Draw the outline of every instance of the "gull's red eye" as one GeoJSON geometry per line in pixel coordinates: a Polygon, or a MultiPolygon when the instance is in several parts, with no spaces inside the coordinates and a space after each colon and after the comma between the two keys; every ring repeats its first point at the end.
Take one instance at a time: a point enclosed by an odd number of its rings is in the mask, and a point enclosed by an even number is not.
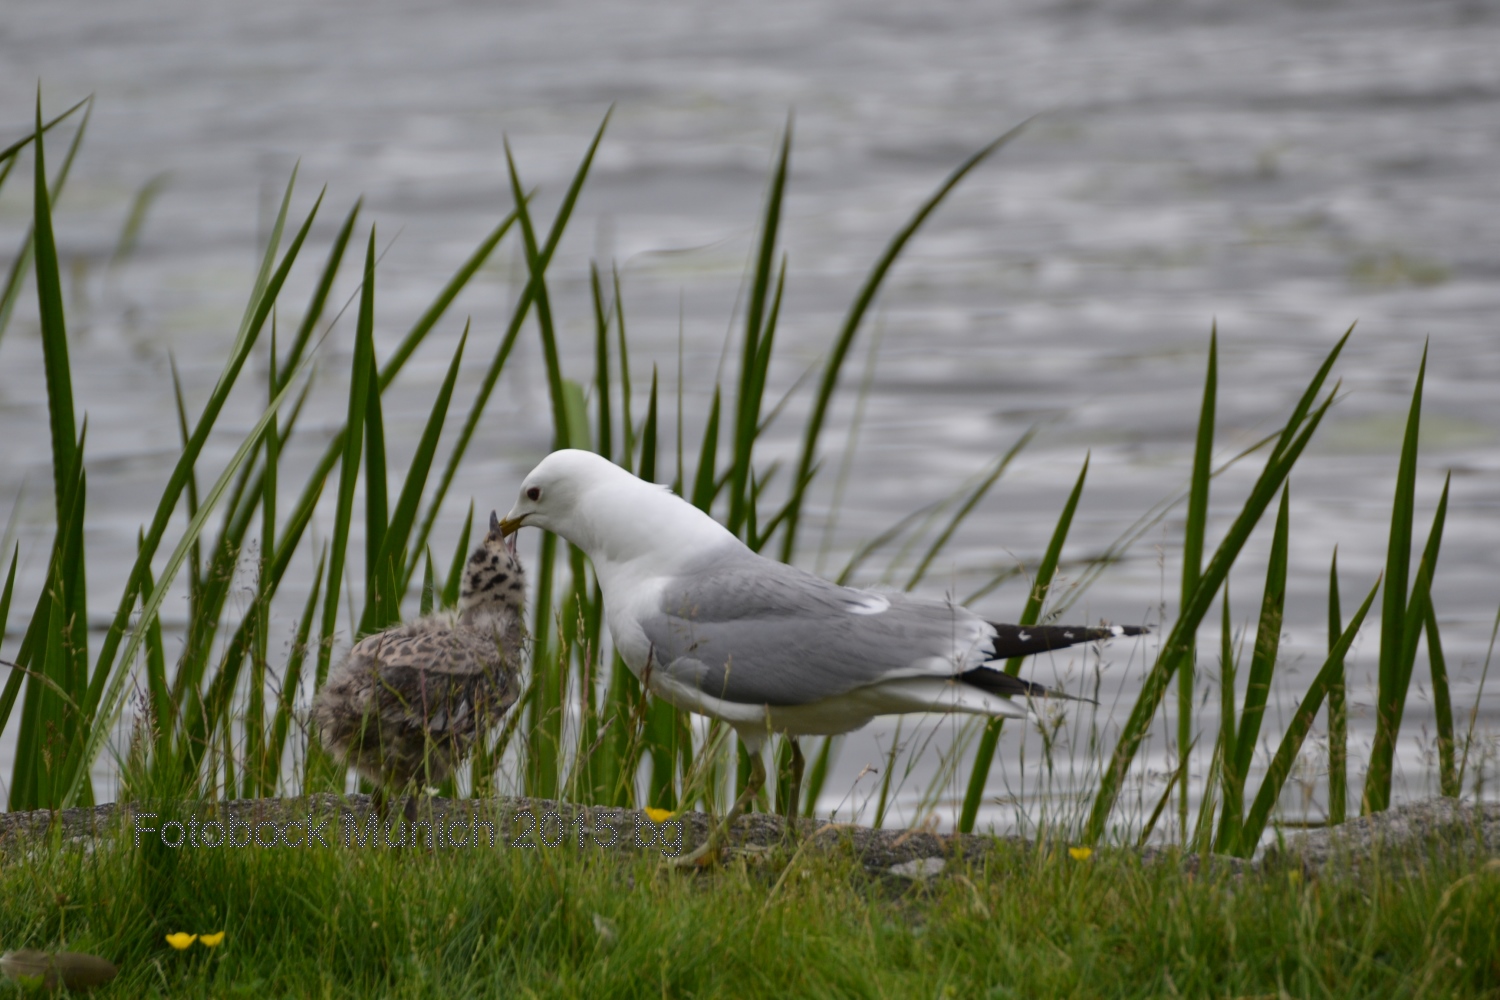
{"type": "Polygon", "coordinates": [[[534,486],[527,489],[526,495],[532,502],[539,501],[541,494],[541,488],[534,486]]]}

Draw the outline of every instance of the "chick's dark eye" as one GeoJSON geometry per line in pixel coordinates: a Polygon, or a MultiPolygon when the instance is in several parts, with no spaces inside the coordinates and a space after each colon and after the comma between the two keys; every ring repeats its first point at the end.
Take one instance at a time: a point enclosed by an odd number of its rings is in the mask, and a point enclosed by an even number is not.
{"type": "Polygon", "coordinates": [[[539,501],[541,494],[541,488],[534,486],[526,489],[526,495],[532,502],[539,501]]]}

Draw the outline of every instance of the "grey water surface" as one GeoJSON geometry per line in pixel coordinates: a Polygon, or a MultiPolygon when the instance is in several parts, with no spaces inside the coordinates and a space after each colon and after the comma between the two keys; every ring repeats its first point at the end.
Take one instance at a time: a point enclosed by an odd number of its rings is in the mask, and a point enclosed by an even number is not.
{"type": "MultiPolygon", "coordinates": [[[[1279,675],[1264,733],[1275,737],[1322,659],[1329,559],[1337,545],[1347,615],[1381,572],[1402,425],[1425,343],[1428,347],[1417,528],[1424,535],[1446,473],[1453,473],[1445,546],[1434,589],[1461,727],[1477,712],[1467,785],[1495,770],[1500,717],[1479,684],[1500,596],[1500,11],[1494,2],[927,2],[815,0],[730,3],[228,2],[51,0],[12,5],[0,21],[0,146],[29,129],[38,79],[49,114],[95,94],[87,138],[57,210],[77,407],[88,419],[90,609],[105,620],[178,448],[168,358],[180,369],[191,411],[206,399],[235,331],[277,200],[295,166],[294,217],[327,185],[323,210],[282,308],[299,309],[339,220],[358,196],[378,230],[377,349],[386,353],[510,204],[504,140],[547,219],[606,110],[614,109],[590,180],[549,274],[567,374],[587,383],[594,366],[587,263],[619,264],[638,399],[656,367],[672,400],[679,379],[691,458],[737,311],[778,136],[794,113],[794,142],[783,235],[789,274],[768,398],[776,400],[822,360],[869,266],[919,203],[974,149],[1033,115],[1025,132],[963,183],[909,246],[856,343],[832,417],[799,562],[833,575],[859,545],[919,506],[955,492],[1032,426],[1039,432],[917,588],[962,599],[1020,560],[1034,566],[1086,455],[1090,480],[1065,554],[1070,577],[1186,483],[1211,327],[1220,342],[1219,458],[1274,431],[1341,332],[1358,323],[1337,369],[1342,396],[1292,477],[1290,591],[1279,675]],[[164,174],[133,254],[110,261],[135,193],[164,174]],[[855,455],[837,489],[846,442],[857,432],[855,455]],[[856,425],[857,387],[867,371],[871,386],[856,425]]],[[[981,822],[999,829],[1078,816],[1074,799],[1124,719],[1161,636],[1036,661],[1028,676],[1099,695],[1100,709],[1068,708],[1048,762],[1039,736],[1009,726],[981,822]]],[[[28,288],[0,345],[0,513],[21,545],[17,603],[0,656],[13,652],[46,566],[51,511],[48,425],[34,295],[28,288]]],[[[505,373],[437,531],[437,553],[450,551],[467,507],[504,509],[552,433],[539,345],[528,331],[505,373]]],[[[386,399],[393,455],[409,454],[467,316],[474,326],[454,409],[466,408],[518,294],[523,270],[511,239],[455,305],[386,399]]],[[[1181,568],[1179,507],[1150,529],[1066,611],[1071,619],[1160,624],[1176,616],[1181,568]]],[[[898,732],[912,763],[898,762],[889,822],[952,824],[969,767],[937,780],[973,725],[908,719],[898,732]]],[[[820,803],[822,813],[871,820],[895,719],[844,740],[820,803]]],[[[310,462],[343,417],[353,311],[333,327],[293,461],[310,462]]],[[[1398,798],[1435,792],[1434,728],[1424,658],[1418,665],[1399,753],[1398,798]]],[[[1175,760],[1175,694],[1162,712],[1120,816],[1151,809],[1175,760]]],[[[1369,746],[1378,626],[1373,615],[1350,660],[1354,777],[1369,746]]],[[[1325,749],[1313,738],[1281,804],[1290,819],[1323,816],[1325,749]]],[[[1230,580],[1236,629],[1253,622],[1269,540],[1269,517],[1230,580]]],[[[0,196],[0,264],[10,266],[30,218],[28,159],[0,196]]],[[[1210,545],[1221,535],[1260,468],[1254,456],[1214,480],[1210,545]]],[[[762,442],[761,460],[794,461],[810,393],[804,384],[762,442]]],[[[889,546],[863,566],[859,584],[903,586],[920,554],[889,546]]],[[[1201,656],[1199,774],[1217,727],[1216,653],[1201,656]]],[[[222,462],[264,403],[246,391],[233,401],[210,450],[222,462]]],[[[1019,613],[1026,587],[1016,579],[973,603],[998,619],[1019,613]]],[[[0,783],[10,779],[15,723],[0,738],[0,783]]],[[[340,305],[356,290],[350,261],[332,296],[340,305]]],[[[290,636],[296,587],[277,615],[290,636]]],[[[48,143],[49,164],[60,163],[67,131],[48,143]]],[[[180,626],[186,604],[176,599],[163,617],[180,626]]]]}

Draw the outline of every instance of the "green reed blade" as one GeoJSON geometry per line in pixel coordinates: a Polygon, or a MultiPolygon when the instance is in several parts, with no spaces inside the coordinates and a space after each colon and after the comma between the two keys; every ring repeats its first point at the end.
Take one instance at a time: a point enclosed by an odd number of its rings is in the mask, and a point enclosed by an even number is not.
{"type": "MultiPolygon", "coordinates": [[[[193,608],[187,647],[173,682],[174,699],[178,699],[184,722],[184,755],[179,771],[193,773],[210,738],[204,727],[229,710],[244,659],[266,638],[255,631],[256,616],[265,612],[282,578],[274,560],[263,554],[274,551],[276,543],[274,529],[278,426],[275,420],[267,424],[263,436],[267,452],[263,465],[246,462],[224,502],[228,512],[216,542],[206,581],[193,608]],[[263,555],[257,582],[255,603],[240,623],[223,654],[221,670],[211,677],[206,698],[201,688],[215,644],[225,603],[230,595],[246,536],[257,515],[272,529],[263,531],[261,542],[263,555]]],[[[287,433],[291,433],[311,385],[306,383],[287,421],[287,433]]],[[[280,382],[274,363],[268,366],[268,385],[273,387],[280,382]]],[[[272,317],[272,356],[275,350],[275,321],[272,317]]]]}
{"type": "MultiPolygon", "coordinates": [[[[1210,770],[1207,785],[1223,795],[1223,810],[1242,817],[1244,809],[1243,795],[1245,776],[1236,770],[1237,739],[1237,686],[1238,664],[1234,645],[1231,606],[1230,582],[1226,577],[1221,600],[1220,687],[1220,729],[1217,741],[1215,764],[1210,770]]],[[[1205,839],[1211,835],[1211,814],[1206,814],[1207,793],[1200,808],[1199,826],[1205,839]]]]}
{"type": "Polygon", "coordinates": [[[1177,767],[1168,777],[1166,784],[1151,813],[1143,826],[1137,838],[1137,849],[1146,845],[1157,824],[1172,798],[1173,792],[1178,788],[1185,785],[1193,746],[1191,744],[1179,751],[1177,767]]]}
{"type": "Polygon", "coordinates": [[[1362,812],[1366,814],[1383,811],[1389,803],[1392,762],[1396,732],[1404,704],[1406,687],[1401,682],[1401,660],[1406,638],[1408,587],[1411,557],[1421,405],[1427,355],[1425,344],[1414,389],[1398,467],[1384,578],[1386,589],[1382,600],[1381,637],[1376,706],[1376,729],[1366,779],[1362,812]]]}
{"type": "MultiPolygon", "coordinates": [[[[249,646],[250,674],[239,720],[244,742],[244,758],[240,773],[240,795],[249,798],[261,795],[268,761],[265,743],[265,695],[270,623],[269,604],[258,595],[244,617],[252,632],[249,646]]],[[[225,699],[222,724],[226,739],[234,732],[233,695],[225,699]]],[[[274,777],[271,788],[263,794],[274,794],[274,777]]],[[[226,787],[234,788],[233,782],[226,779],[226,787]]]]}
{"type": "MultiPolygon", "coordinates": [[[[92,94],[73,105],[68,109],[40,127],[39,133],[44,134],[82,108],[87,105],[91,111],[94,98],[92,94]]],[[[6,162],[11,160],[22,150],[36,139],[38,132],[33,131],[0,151],[0,162],[6,162]]],[[[40,104],[40,91],[37,98],[40,104]]]]}
{"type": "MultiPolygon", "coordinates": [[[[1432,691],[1439,758],[1439,774],[1441,794],[1450,797],[1457,797],[1461,791],[1455,767],[1453,717],[1446,659],[1442,648],[1439,626],[1429,593],[1422,603],[1432,687],[1432,691]]],[[[1436,546],[1429,540],[1430,556],[1424,553],[1424,563],[1435,571],[1437,555],[1436,546]]],[[[1450,472],[1446,478],[1438,509],[1445,510],[1451,476],[1450,472]]],[[[1440,536],[1440,531],[1434,528],[1434,536],[1440,536]]]]}
{"type": "Polygon", "coordinates": [[[651,386],[648,401],[647,413],[640,436],[641,453],[637,475],[648,482],[654,482],[656,478],[656,460],[658,429],[658,370],[653,364],[651,386]]]}
{"type": "Polygon", "coordinates": [[[560,768],[558,758],[562,751],[561,743],[549,738],[561,721],[562,705],[547,696],[559,693],[561,684],[556,677],[565,670],[567,649],[562,649],[554,628],[553,611],[558,539],[552,532],[543,532],[537,568],[537,602],[533,616],[531,696],[526,727],[526,794],[532,797],[545,798],[555,797],[560,768]]]}
{"type": "MultiPolygon", "coordinates": [[[[387,459],[381,393],[376,385],[365,395],[364,444],[365,511],[365,587],[366,615],[373,613],[373,621],[389,623],[399,618],[399,610],[382,605],[383,589],[379,583],[384,567],[381,558],[389,516],[387,459]]],[[[370,345],[372,371],[376,370],[372,333],[370,345]]],[[[373,327],[373,295],[368,316],[373,327]]],[[[353,638],[364,631],[362,622],[361,627],[353,638]]],[[[366,314],[362,307],[360,318],[364,319],[366,314]]],[[[399,601],[399,595],[387,595],[399,601]]]]}
{"type": "MultiPolygon", "coordinates": [[[[1466,774],[1470,751],[1474,745],[1474,734],[1479,715],[1479,711],[1490,670],[1497,638],[1500,638],[1500,611],[1497,612],[1492,628],[1492,632],[1472,707],[1463,750],[1458,763],[1457,785],[1461,788],[1466,774]]],[[[1480,789],[1476,786],[1475,793],[1477,798],[1480,789]]]]}
{"type": "Polygon", "coordinates": [[[1441,643],[1439,629],[1434,609],[1430,599],[1425,602],[1425,634],[1430,662],[1439,765],[1440,794],[1457,798],[1461,791],[1457,781],[1452,709],[1446,662],[1441,643]]]}
{"type": "Polygon", "coordinates": [[[1238,843],[1244,818],[1243,809],[1245,784],[1252,764],[1278,653],[1285,605],[1289,524],[1289,486],[1282,493],[1267,570],[1263,598],[1241,714],[1235,722],[1236,742],[1225,751],[1224,798],[1215,848],[1221,853],[1231,853],[1238,843]]]}
{"type": "Polygon", "coordinates": [[[30,270],[34,254],[34,231],[29,229],[25,235],[8,271],[4,285],[0,287],[0,339],[8,327],[16,303],[21,295],[24,279],[30,270]]]}
{"type": "Polygon", "coordinates": [[[170,173],[162,172],[150,178],[136,193],[109,261],[109,267],[117,267],[134,254],[148,213],[170,177],[170,173]]]}
{"type": "MultiPolygon", "coordinates": [[[[0,292],[0,336],[4,333],[20,291],[21,284],[27,271],[36,258],[36,215],[22,249],[9,272],[4,290],[0,292]]],[[[60,168],[51,186],[47,210],[48,240],[52,239],[51,226],[51,206],[60,198],[88,126],[93,106],[91,99],[81,122],[70,143],[60,168]]],[[[45,169],[43,162],[43,142],[38,142],[35,165],[38,184],[45,169]]],[[[38,108],[41,101],[38,92],[38,108]]],[[[54,266],[55,270],[55,248],[54,244],[54,266]]]]}
{"type": "MultiPolygon", "coordinates": [[[[169,479],[146,535],[146,542],[130,572],[119,604],[97,660],[88,698],[87,711],[92,714],[115,663],[115,656],[128,627],[130,615],[134,609],[144,568],[153,558],[204,445],[245,362],[311,226],[321,202],[321,195],[282,259],[282,263],[258,296],[253,296],[246,310],[248,321],[237,338],[231,354],[169,479]]],[[[287,212],[295,173],[283,199],[276,230],[287,212]]],[[[267,246],[267,259],[272,258],[273,246],[267,246]]],[[[246,447],[259,443],[246,441],[246,447]]]]}
{"type": "Polygon", "coordinates": [[[512,192],[521,229],[530,278],[529,285],[536,310],[549,391],[553,409],[554,447],[566,447],[568,422],[562,386],[562,375],[551,314],[550,302],[545,283],[545,263],[541,258],[534,229],[527,208],[523,189],[508,142],[505,151],[512,192]]]}
{"type": "Polygon", "coordinates": [[[341,225],[332,245],[298,329],[280,364],[283,381],[276,382],[275,391],[279,392],[284,386],[284,382],[300,363],[318,323],[326,307],[327,300],[336,277],[362,205],[362,199],[357,199],[341,225]]]}
{"type": "Polygon", "coordinates": [[[590,289],[595,325],[595,388],[597,403],[597,418],[596,445],[599,454],[606,458],[612,458],[612,432],[611,379],[609,357],[609,318],[603,295],[597,264],[590,261],[590,289]]]}
{"type": "Polygon", "coordinates": [[[889,271],[909,240],[963,178],[993,153],[1016,137],[1028,122],[1023,122],[973,154],[957,168],[950,175],[896,234],[875,264],[852,304],[830,354],[807,422],[796,475],[793,482],[794,502],[790,505],[781,552],[782,561],[790,561],[795,550],[802,497],[816,461],[817,444],[838,380],[842,366],[866,313],[876,297],[889,271]]]}
{"type": "MultiPolygon", "coordinates": [[[[208,517],[219,503],[242,464],[253,455],[268,423],[273,420],[293,388],[290,382],[260,417],[232,456],[218,479],[205,495],[197,515],[191,519],[177,545],[168,558],[151,599],[142,601],[139,622],[149,623],[157,614],[194,541],[204,529],[208,517]]],[[[120,659],[123,668],[111,672],[98,698],[93,700],[93,708],[85,713],[90,727],[83,751],[71,765],[72,778],[61,804],[66,807],[76,802],[81,783],[119,717],[125,704],[124,687],[132,672],[129,668],[144,641],[144,630],[137,628],[132,630],[120,659]]],[[[139,579],[131,587],[132,594],[139,585],[139,579]]],[[[205,423],[200,422],[195,441],[205,423]]],[[[101,650],[100,661],[105,659],[101,650]]]]}
{"type": "MultiPolygon", "coordinates": [[[[16,569],[19,557],[19,543],[16,543],[13,549],[13,554],[5,585],[0,594],[0,643],[2,643],[6,632],[9,610],[11,603],[16,569]]],[[[3,715],[0,715],[0,733],[4,730],[3,715]]]]}
{"type": "MultiPolygon", "coordinates": [[[[8,664],[10,668],[5,687],[0,692],[0,734],[4,733],[24,676],[23,670],[15,664],[8,664]]],[[[13,555],[3,592],[0,596],[0,643],[5,636],[19,555],[19,543],[13,549],[13,555]]]]}
{"type": "Polygon", "coordinates": [[[1127,769],[1146,733],[1175,670],[1180,666],[1202,619],[1248,537],[1337,396],[1337,385],[1315,409],[1302,405],[1317,395],[1350,334],[1346,332],[1324,361],[1292,414],[1301,419],[1287,422],[1250,495],[1204,571],[1190,601],[1184,607],[1147,677],[1100,782],[1084,832],[1085,843],[1096,843],[1103,834],[1127,769]]]}
{"type": "MultiPolygon", "coordinates": [[[[1340,825],[1345,821],[1347,806],[1347,711],[1345,698],[1346,674],[1343,658],[1330,659],[1335,673],[1328,692],[1329,768],[1329,801],[1328,820],[1331,825],[1340,825]]],[[[1343,630],[1337,564],[1337,548],[1335,548],[1330,567],[1328,621],[1328,647],[1331,658],[1343,630]]]]}
{"type": "Polygon", "coordinates": [[[51,216],[51,198],[47,183],[41,111],[41,95],[38,89],[36,108],[36,147],[34,159],[34,218],[33,241],[38,303],[52,445],[53,471],[57,525],[66,524],[63,505],[74,476],[76,429],[65,320],[56,247],[51,216]]]}
{"type": "MultiPolygon", "coordinates": [[[[418,552],[414,550],[407,554],[407,548],[441,435],[469,333],[467,322],[453,357],[432,407],[410,464],[394,509],[390,514],[375,561],[377,576],[391,572],[403,580],[409,579],[408,568],[416,566],[418,552]]],[[[362,634],[378,630],[399,620],[400,603],[406,587],[403,583],[398,589],[387,590],[384,586],[370,592],[360,627],[362,634]]],[[[366,477],[373,475],[367,459],[366,477]]]]}
{"type": "Polygon", "coordinates": [[[710,512],[715,496],[716,463],[721,405],[720,387],[716,384],[699,454],[699,463],[690,497],[692,504],[706,512],[710,512]]]}
{"type": "Polygon", "coordinates": [[[333,534],[330,539],[329,568],[319,635],[320,639],[315,676],[315,690],[320,689],[325,681],[331,660],[333,635],[336,624],[340,590],[352,517],[354,495],[359,473],[364,432],[363,424],[368,411],[368,395],[378,391],[373,340],[375,230],[372,225],[368,239],[350,383],[350,387],[333,534]]]}
{"type": "MultiPolygon", "coordinates": [[[[438,503],[446,494],[478,425],[488,401],[536,295],[532,282],[528,281],[501,342],[481,383],[464,424],[456,439],[434,495],[434,501],[422,520],[413,549],[418,551],[426,546],[438,513],[438,503]]],[[[539,270],[544,273],[569,220],[612,112],[607,111],[560,205],[546,242],[539,252],[539,270]]],[[[496,244],[519,216],[514,210],[491,236],[485,255],[496,244]]],[[[466,267],[465,281],[474,272],[466,267]]],[[[389,382],[382,371],[382,387],[389,382]]],[[[471,257],[474,271],[479,266],[471,257]]],[[[392,378],[395,371],[388,365],[392,378]]]]}
{"type": "Polygon", "coordinates": [[[484,264],[493,250],[509,231],[517,218],[512,212],[488,235],[449,280],[439,294],[414,324],[381,367],[378,384],[382,392],[389,386],[410,356],[423,341],[454,300],[484,264]]]}
{"type": "Polygon", "coordinates": [[[268,764],[277,774],[284,753],[286,740],[295,717],[295,707],[300,689],[302,673],[308,652],[308,643],[324,580],[329,551],[326,542],[320,551],[317,565],[311,579],[311,586],[300,616],[286,666],[284,670],[275,714],[272,721],[266,757],[268,764]]]}
{"type": "MultiPolygon", "coordinates": [[[[1381,701],[1384,711],[1379,719],[1366,780],[1368,789],[1371,773],[1377,773],[1377,762],[1382,766],[1376,792],[1382,796],[1382,808],[1388,807],[1395,741],[1399,732],[1424,621],[1430,608],[1430,588],[1437,564],[1448,501],[1448,486],[1445,482],[1412,589],[1411,598],[1405,609],[1402,631],[1402,647],[1396,665],[1396,677],[1388,698],[1381,701]],[[1389,724],[1384,728],[1379,724],[1383,721],[1389,724]]],[[[1371,804],[1373,798],[1367,790],[1365,804],[1368,811],[1376,811],[1371,804]]]]}
{"type": "Polygon", "coordinates": [[[961,505],[931,544],[903,589],[909,591],[915,588],[925,575],[931,564],[943,550],[954,533],[1004,473],[1016,456],[1027,446],[1037,433],[1037,427],[1032,426],[997,461],[994,467],[961,505]]]}
{"type": "MultiPolygon", "coordinates": [[[[57,749],[47,750],[39,738],[53,745],[62,736],[61,699],[73,700],[64,671],[65,635],[69,621],[86,621],[75,616],[80,596],[68,591],[82,585],[82,525],[85,472],[81,458],[83,440],[81,436],[77,448],[80,459],[62,499],[64,516],[57,524],[47,567],[48,585],[42,588],[17,653],[4,700],[4,717],[8,717],[18,688],[26,678],[9,799],[11,809],[53,807],[49,781],[44,780],[45,759],[49,753],[57,757],[57,749]]],[[[66,756],[66,741],[61,755],[66,756]]]]}
{"type": "MultiPolygon", "coordinates": [[[[180,374],[175,361],[175,352],[168,351],[168,358],[173,384],[180,443],[184,449],[190,444],[191,436],[180,374]]],[[[189,600],[189,623],[197,619],[197,610],[204,579],[202,565],[201,545],[195,544],[190,553],[188,568],[189,600]]],[[[185,484],[187,515],[191,520],[200,505],[197,471],[195,467],[188,470],[185,484]]]]}
{"type": "MultiPolygon", "coordinates": [[[[1183,539],[1183,562],[1181,600],[1185,606],[1193,591],[1201,572],[1206,530],[1210,482],[1212,471],[1212,451],[1215,432],[1217,380],[1217,331],[1215,322],[1211,328],[1209,354],[1189,488],[1187,516],[1183,539]]],[[[1190,746],[1195,739],[1192,731],[1195,669],[1196,655],[1190,652],[1184,661],[1190,666],[1178,672],[1178,726],[1177,743],[1179,748],[1190,746]]],[[[1178,803],[1179,829],[1186,831],[1188,823],[1189,793],[1189,771],[1182,767],[1178,803]]]]}
{"type": "Polygon", "coordinates": [[[469,553],[469,540],[472,535],[475,507],[471,499],[463,527],[459,535],[457,545],[446,576],[442,593],[442,603],[444,607],[456,607],[459,597],[463,570],[469,553]]]}
{"type": "Polygon", "coordinates": [[[424,553],[423,566],[423,579],[420,592],[418,614],[424,617],[431,615],[435,611],[436,599],[435,569],[430,548],[424,553]]]}
{"type": "Polygon", "coordinates": [[[1247,857],[1254,852],[1307,734],[1328,691],[1343,678],[1344,659],[1373,603],[1381,583],[1377,581],[1353,619],[1343,633],[1299,705],[1289,724],[1244,824],[1234,843],[1221,846],[1222,852],[1247,857]]]}
{"type": "MultiPolygon", "coordinates": [[[[282,444],[279,424],[273,420],[267,428],[264,444],[265,452],[264,465],[259,492],[261,500],[261,530],[257,590],[262,601],[267,601],[274,588],[267,572],[276,547],[276,522],[280,459],[282,444]]],[[[277,322],[273,313],[270,347],[267,360],[267,403],[275,397],[279,383],[277,359],[278,351],[277,322]]]]}
{"type": "Polygon", "coordinates": [[[619,464],[629,469],[634,458],[635,440],[635,427],[632,416],[632,383],[622,294],[618,267],[612,267],[615,325],[620,363],[621,405],[621,429],[623,437],[623,449],[619,464]]]}
{"type": "Polygon", "coordinates": [[[950,498],[945,498],[930,502],[902,517],[893,524],[859,547],[835,579],[839,585],[846,585],[852,577],[875,552],[892,542],[914,524],[931,516],[950,498]]]}
{"type": "Polygon", "coordinates": [[[827,779],[828,774],[842,741],[840,737],[822,737],[817,753],[811,755],[811,763],[807,768],[804,780],[804,795],[799,814],[810,819],[816,815],[816,808],[827,779]]]}
{"type": "Polygon", "coordinates": [[[563,410],[566,421],[563,428],[563,438],[569,447],[585,450],[593,450],[587,414],[586,398],[582,385],[573,379],[562,379],[563,410]]]}
{"type": "MultiPolygon", "coordinates": [[[[1087,455],[1083,465],[1057,522],[1037,572],[1025,606],[1017,623],[1021,625],[1035,624],[1040,618],[1086,481],[1091,457],[1087,455]]],[[[1002,728],[1002,718],[987,719],[976,753],[961,811],[958,828],[963,834],[972,832],[984,794],[1002,728]]],[[[1016,675],[1020,669],[1022,657],[1008,659],[1004,669],[1007,674],[1016,675]]],[[[1016,448],[1027,440],[1025,435],[1016,448]]]]}
{"type": "Polygon", "coordinates": [[[1289,488],[1284,488],[1274,532],[1255,643],[1252,654],[1244,705],[1237,726],[1236,764],[1238,773],[1246,774],[1253,757],[1279,649],[1286,594],[1289,532],[1289,488]]]}
{"type": "MultiPolygon", "coordinates": [[[[147,627],[146,646],[146,669],[147,687],[153,724],[158,734],[157,754],[164,752],[169,745],[171,732],[175,719],[174,706],[167,686],[165,655],[161,625],[159,616],[152,619],[147,627]]],[[[153,577],[148,568],[142,583],[142,599],[149,602],[155,589],[153,577]]],[[[144,529],[138,531],[138,548],[144,544],[144,529]]]]}
{"type": "Polygon", "coordinates": [[[730,469],[728,529],[737,535],[746,518],[747,493],[753,448],[760,409],[764,379],[756,374],[762,362],[761,338],[773,287],[773,270],[791,147],[793,122],[789,114],[768,195],[762,222],[754,272],[748,298],[733,429],[733,452],[730,469]]]}

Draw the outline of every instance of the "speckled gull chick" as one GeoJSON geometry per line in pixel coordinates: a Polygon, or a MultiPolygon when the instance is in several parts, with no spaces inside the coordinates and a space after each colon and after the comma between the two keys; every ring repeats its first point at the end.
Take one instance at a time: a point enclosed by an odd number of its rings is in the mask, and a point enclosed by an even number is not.
{"type": "MultiPolygon", "coordinates": [[[[594,565],[612,638],[627,665],[654,693],[680,708],[724,720],[735,729],[753,756],[751,782],[704,848],[681,861],[713,859],[733,822],[765,781],[760,751],[769,734],[830,735],[857,730],[878,715],[914,712],[954,712],[1025,718],[1027,709],[1010,698],[1055,695],[1045,688],[1001,672],[994,661],[1142,631],[1133,627],[1017,626],[991,623],[952,602],[847,588],[753,552],[714,519],[663,487],[645,482],[598,455],[565,449],[547,456],[523,481],[519,500],[499,526],[507,534],[529,525],[555,532],[584,551],[594,565]]],[[[802,759],[794,741],[794,765],[802,759]]]]}
{"type": "MultiPolygon", "coordinates": [[[[515,551],[515,539],[503,536],[496,513],[491,514],[490,530],[464,566],[457,612],[427,616],[362,638],[333,672],[314,700],[312,716],[322,742],[331,753],[377,786],[376,808],[383,812],[389,796],[444,781],[517,699],[523,638],[524,572],[515,551]]],[[[407,799],[407,818],[414,816],[414,799],[407,799]]]]}

